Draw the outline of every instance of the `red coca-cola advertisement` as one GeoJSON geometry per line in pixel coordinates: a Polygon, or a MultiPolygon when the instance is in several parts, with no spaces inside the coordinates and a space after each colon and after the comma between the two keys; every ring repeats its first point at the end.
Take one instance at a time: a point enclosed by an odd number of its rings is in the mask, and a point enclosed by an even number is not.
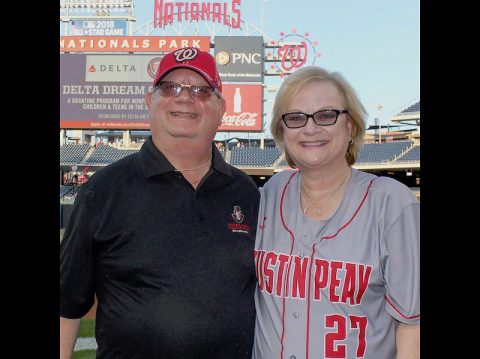
{"type": "Polygon", "coordinates": [[[263,90],[261,84],[228,84],[224,83],[222,92],[226,100],[227,106],[226,112],[223,117],[221,125],[218,130],[228,132],[232,131],[249,132],[262,132],[263,90]]]}

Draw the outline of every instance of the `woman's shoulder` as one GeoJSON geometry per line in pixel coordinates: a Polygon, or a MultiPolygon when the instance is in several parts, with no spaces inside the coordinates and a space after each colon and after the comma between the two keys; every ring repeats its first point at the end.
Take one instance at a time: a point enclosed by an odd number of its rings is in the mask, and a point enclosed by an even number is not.
{"type": "Polygon", "coordinates": [[[418,201],[410,188],[401,182],[393,178],[386,176],[379,176],[356,169],[352,169],[353,175],[352,183],[359,192],[363,194],[365,190],[368,190],[374,198],[380,199],[381,198],[404,202],[416,202],[418,201]]]}
{"type": "Polygon", "coordinates": [[[383,190],[387,192],[406,191],[410,189],[406,186],[406,185],[399,181],[393,178],[386,176],[378,176],[375,180],[375,187],[379,190],[383,190]]]}
{"type": "Polygon", "coordinates": [[[375,180],[371,190],[375,193],[379,195],[387,197],[398,203],[405,202],[412,203],[418,203],[414,193],[410,188],[401,182],[393,178],[385,176],[378,176],[375,180]]]}

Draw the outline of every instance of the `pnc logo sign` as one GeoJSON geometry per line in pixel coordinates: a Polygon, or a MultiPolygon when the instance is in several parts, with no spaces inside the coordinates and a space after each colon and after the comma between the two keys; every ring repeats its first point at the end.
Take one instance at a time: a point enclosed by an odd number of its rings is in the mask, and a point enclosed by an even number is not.
{"type": "Polygon", "coordinates": [[[264,46],[263,37],[259,36],[215,36],[214,41],[215,54],[214,55],[218,70],[223,81],[244,82],[262,82],[264,69],[264,46]]]}
{"type": "Polygon", "coordinates": [[[216,62],[218,63],[218,64],[223,66],[228,64],[230,61],[230,57],[229,53],[225,51],[222,51],[215,55],[216,62]]]}
{"type": "Polygon", "coordinates": [[[233,64],[257,64],[257,65],[262,63],[262,53],[232,52],[230,54],[225,51],[220,51],[222,52],[217,53],[215,57],[218,64],[221,65],[226,65],[230,63],[233,64]]]}

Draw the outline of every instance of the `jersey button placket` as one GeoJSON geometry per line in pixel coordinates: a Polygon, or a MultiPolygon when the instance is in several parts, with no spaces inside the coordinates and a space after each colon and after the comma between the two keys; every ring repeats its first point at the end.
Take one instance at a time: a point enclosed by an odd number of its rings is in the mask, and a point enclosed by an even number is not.
{"type": "Polygon", "coordinates": [[[199,203],[199,200],[197,194],[194,194],[193,200],[194,204],[194,210],[193,214],[195,222],[199,224],[204,221],[204,216],[201,211],[199,207],[200,207],[198,201],[199,203]]]}

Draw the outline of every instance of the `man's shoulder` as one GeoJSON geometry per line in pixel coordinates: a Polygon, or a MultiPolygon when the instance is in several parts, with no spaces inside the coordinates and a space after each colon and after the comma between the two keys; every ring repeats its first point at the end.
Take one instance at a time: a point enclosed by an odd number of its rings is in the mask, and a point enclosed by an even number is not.
{"type": "Polygon", "coordinates": [[[258,187],[251,177],[248,174],[232,165],[228,164],[226,164],[230,169],[231,170],[232,178],[236,179],[237,180],[245,181],[247,185],[252,185],[256,188],[258,188],[258,187]]]}
{"type": "Polygon", "coordinates": [[[121,159],[116,161],[97,171],[90,177],[88,183],[92,186],[99,187],[110,186],[117,184],[121,181],[131,177],[137,174],[141,169],[138,159],[138,152],[128,155],[121,159]]]}

